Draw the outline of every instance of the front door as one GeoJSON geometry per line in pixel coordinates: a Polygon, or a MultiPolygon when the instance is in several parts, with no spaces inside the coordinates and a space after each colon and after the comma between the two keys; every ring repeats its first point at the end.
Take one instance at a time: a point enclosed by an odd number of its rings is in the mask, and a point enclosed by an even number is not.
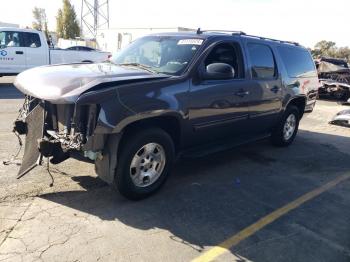
{"type": "Polygon", "coordinates": [[[252,87],[244,79],[244,72],[242,55],[239,43],[223,42],[218,44],[210,51],[208,55],[203,61],[201,65],[205,69],[209,64],[216,63],[225,63],[231,65],[235,72],[234,78],[222,80],[198,80],[191,84],[190,91],[190,95],[189,120],[194,132],[192,143],[199,143],[203,141],[210,141],[219,139],[223,139],[228,136],[232,137],[244,133],[249,115],[249,109],[250,95],[252,87]]]}
{"type": "Polygon", "coordinates": [[[24,48],[23,41],[21,37],[20,32],[4,31],[0,31],[0,73],[18,73],[26,69],[26,56],[24,48]]]}

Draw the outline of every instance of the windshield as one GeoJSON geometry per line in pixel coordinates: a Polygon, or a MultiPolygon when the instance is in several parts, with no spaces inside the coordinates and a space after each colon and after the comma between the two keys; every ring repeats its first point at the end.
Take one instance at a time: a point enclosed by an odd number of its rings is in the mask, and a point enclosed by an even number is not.
{"type": "Polygon", "coordinates": [[[146,68],[146,67],[155,72],[174,75],[180,75],[191,61],[197,51],[202,43],[204,39],[189,38],[174,36],[148,36],[138,39],[112,57],[112,62],[119,64],[131,65],[135,66],[139,65],[141,67],[146,68]]]}

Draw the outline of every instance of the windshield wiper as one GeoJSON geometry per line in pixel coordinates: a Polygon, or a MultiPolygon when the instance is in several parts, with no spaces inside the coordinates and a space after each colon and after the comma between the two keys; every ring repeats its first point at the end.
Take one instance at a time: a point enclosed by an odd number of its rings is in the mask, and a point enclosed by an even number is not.
{"type": "Polygon", "coordinates": [[[151,66],[146,65],[138,63],[121,63],[116,65],[125,66],[132,66],[137,67],[152,73],[158,73],[157,71],[153,70],[151,66]]]}

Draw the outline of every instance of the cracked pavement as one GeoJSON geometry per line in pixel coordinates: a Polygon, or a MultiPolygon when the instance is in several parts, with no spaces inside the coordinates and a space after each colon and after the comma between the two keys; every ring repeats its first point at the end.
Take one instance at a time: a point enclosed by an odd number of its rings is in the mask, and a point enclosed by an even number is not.
{"type": "MultiPolygon", "coordinates": [[[[125,199],[95,176],[93,164],[71,159],[50,168],[55,181],[53,187],[48,187],[51,181],[44,166],[38,167],[20,180],[15,179],[19,165],[0,165],[0,261],[189,261],[234,234],[285,204],[339,176],[350,172],[350,129],[328,125],[330,118],[344,107],[333,101],[318,101],[315,111],[302,120],[299,133],[294,144],[288,148],[276,148],[269,145],[267,140],[197,159],[185,159],[178,161],[166,185],[154,196],[142,201],[133,202],[125,199]]],[[[240,243],[217,260],[224,261],[350,261],[350,183],[349,179],[287,214],[240,243]]],[[[2,161],[16,151],[17,143],[16,138],[11,132],[12,123],[23,100],[11,84],[12,78],[0,78],[0,157],[2,161]]]]}

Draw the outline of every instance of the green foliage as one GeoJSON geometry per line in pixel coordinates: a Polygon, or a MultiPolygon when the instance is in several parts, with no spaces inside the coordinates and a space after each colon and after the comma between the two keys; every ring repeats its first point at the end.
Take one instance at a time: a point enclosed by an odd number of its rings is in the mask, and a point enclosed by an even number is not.
{"type": "Polygon", "coordinates": [[[314,58],[318,58],[322,56],[325,57],[329,57],[345,59],[349,62],[350,60],[350,51],[349,47],[337,47],[335,42],[330,41],[322,40],[315,45],[314,49],[310,50],[314,58]]]}
{"type": "Polygon", "coordinates": [[[76,14],[74,8],[71,4],[69,0],[63,0],[63,8],[59,9],[56,17],[57,27],[56,31],[59,38],[68,39],[73,39],[80,36],[80,28],[78,23],[76,14]]]}
{"type": "Polygon", "coordinates": [[[45,9],[36,7],[34,7],[33,11],[32,11],[34,19],[34,20],[32,23],[32,27],[37,30],[43,31],[48,39],[48,24],[45,9]]]}

